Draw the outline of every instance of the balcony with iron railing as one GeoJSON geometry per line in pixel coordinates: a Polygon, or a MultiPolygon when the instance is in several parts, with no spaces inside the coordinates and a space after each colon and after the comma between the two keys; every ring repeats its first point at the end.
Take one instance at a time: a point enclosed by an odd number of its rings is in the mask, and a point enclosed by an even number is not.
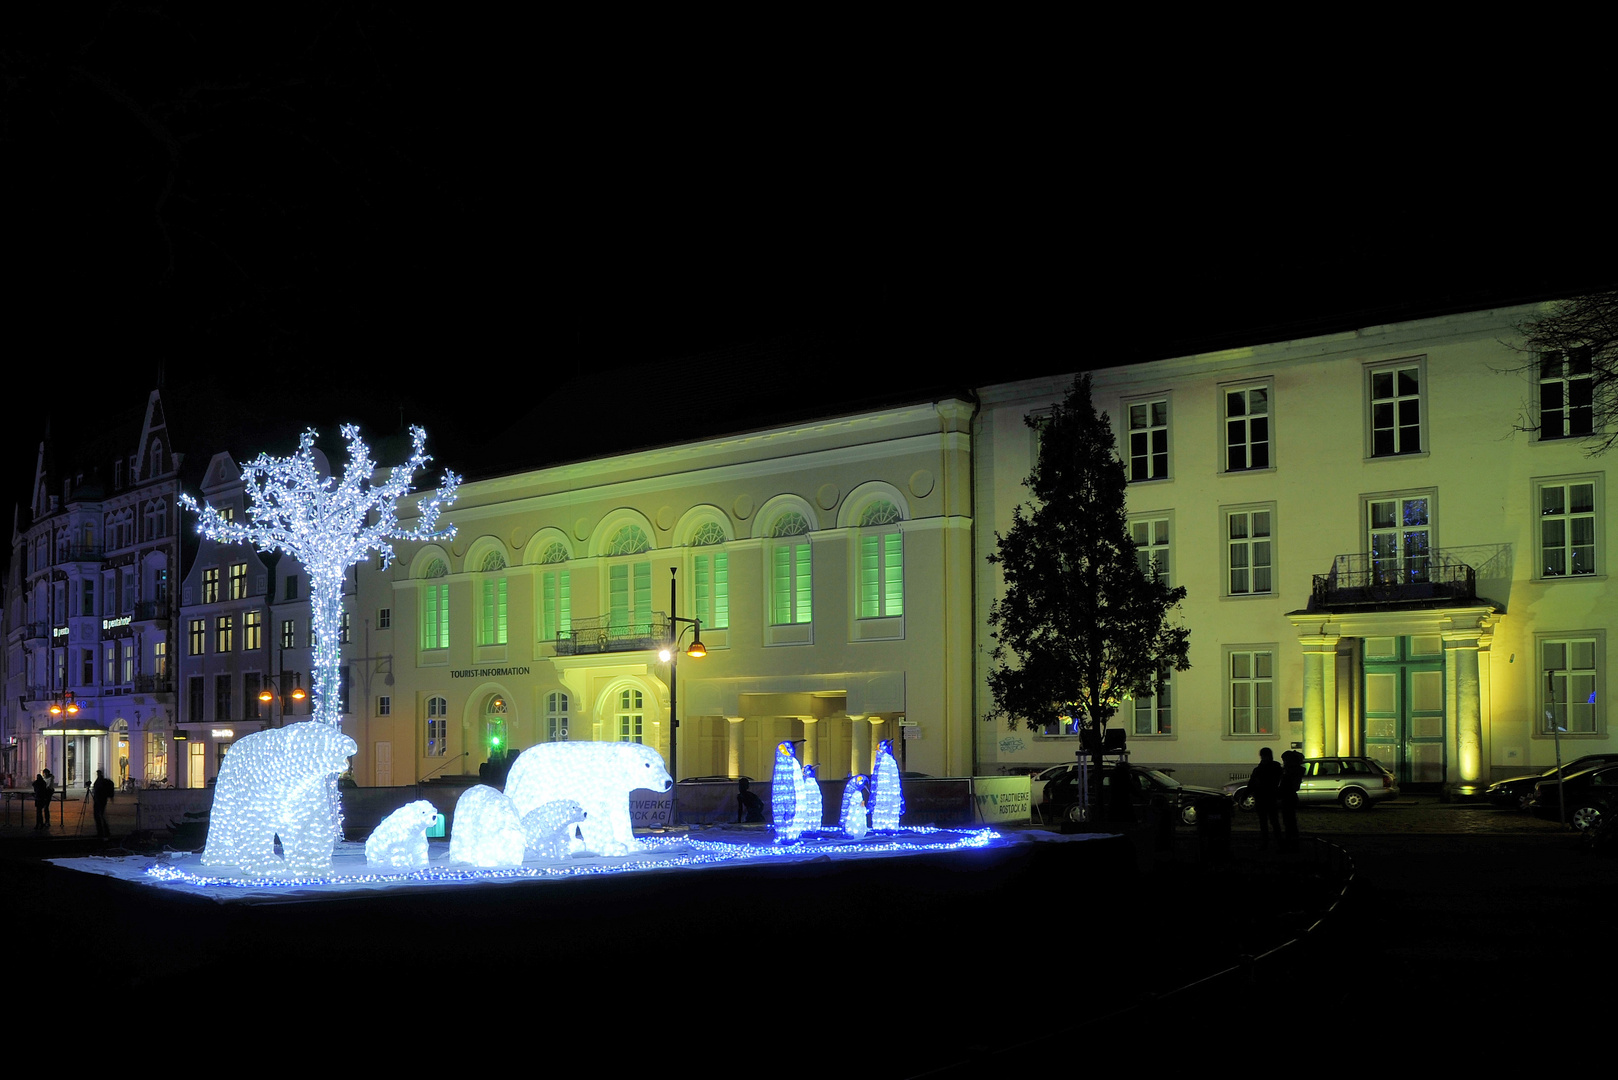
{"type": "Polygon", "coordinates": [[[1374,556],[1368,552],[1337,555],[1329,573],[1314,575],[1309,610],[1378,609],[1429,606],[1433,604],[1469,603],[1477,599],[1477,571],[1451,551],[1429,549],[1417,556],[1374,556]]]}
{"type": "Polygon", "coordinates": [[[172,677],[165,675],[153,675],[144,674],[135,676],[133,687],[135,693],[146,694],[161,694],[174,692],[174,681],[172,677]]]}
{"type": "Polygon", "coordinates": [[[557,656],[565,656],[655,649],[666,643],[670,638],[669,621],[666,614],[653,612],[649,619],[615,622],[610,615],[587,619],[574,619],[570,629],[559,634],[555,641],[557,656]]]}

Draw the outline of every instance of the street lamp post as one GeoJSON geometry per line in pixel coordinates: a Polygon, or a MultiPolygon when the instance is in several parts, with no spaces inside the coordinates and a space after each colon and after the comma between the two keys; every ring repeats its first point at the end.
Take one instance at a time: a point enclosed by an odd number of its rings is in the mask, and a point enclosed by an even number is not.
{"type": "Polygon", "coordinates": [[[266,679],[274,689],[262,688],[258,695],[259,702],[271,705],[270,714],[266,721],[268,727],[275,727],[274,718],[274,703],[279,700],[282,707],[282,718],[284,722],[287,697],[296,702],[301,702],[307,699],[307,693],[301,686],[301,677],[299,673],[282,670],[278,676],[265,675],[266,679]],[[293,684],[290,691],[283,691],[282,687],[290,674],[293,684]]]}
{"type": "Polygon", "coordinates": [[[680,642],[685,631],[681,624],[690,627],[694,637],[684,653],[694,659],[700,659],[706,656],[707,650],[701,640],[700,632],[701,626],[699,618],[685,618],[677,616],[677,567],[671,567],[670,604],[670,622],[671,632],[669,645],[659,651],[659,659],[670,665],[669,687],[670,691],[669,771],[672,779],[678,783],[677,733],[679,726],[677,707],[677,666],[680,642]]]}

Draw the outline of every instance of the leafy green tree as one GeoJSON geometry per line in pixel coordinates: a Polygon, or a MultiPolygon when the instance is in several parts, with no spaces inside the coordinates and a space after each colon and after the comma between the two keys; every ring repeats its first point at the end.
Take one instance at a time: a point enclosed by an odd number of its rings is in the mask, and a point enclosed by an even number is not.
{"type": "Polygon", "coordinates": [[[988,679],[996,714],[1014,731],[1019,719],[1036,732],[1069,716],[1094,735],[1095,764],[1099,770],[1104,729],[1125,696],[1151,691],[1160,672],[1189,670],[1187,628],[1170,621],[1186,590],[1169,586],[1141,562],[1126,521],[1126,475],[1108,418],[1094,409],[1089,375],[1079,375],[1063,401],[1049,416],[1028,419],[1040,434],[1040,451],[1032,473],[1025,481],[1033,499],[1014,510],[1011,529],[997,536],[997,551],[988,558],[1002,569],[1005,591],[988,616],[995,645],[988,679]]]}

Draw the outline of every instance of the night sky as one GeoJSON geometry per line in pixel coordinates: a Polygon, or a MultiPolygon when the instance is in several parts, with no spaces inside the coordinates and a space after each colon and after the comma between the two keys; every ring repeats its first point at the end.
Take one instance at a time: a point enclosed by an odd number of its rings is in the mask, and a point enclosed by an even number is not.
{"type": "Polygon", "coordinates": [[[424,6],[294,4],[255,9],[53,5],[7,16],[0,42],[0,157],[5,161],[5,508],[25,491],[41,434],[96,435],[162,380],[178,445],[198,470],[213,450],[286,452],[301,428],[353,420],[375,435],[420,422],[439,461],[476,475],[973,385],[1612,285],[1618,276],[1600,248],[1565,227],[1579,195],[1523,182],[1508,160],[1461,182],[1409,152],[1432,134],[1338,111],[1309,132],[1192,109],[1167,120],[1147,106],[1103,102],[1069,65],[962,37],[948,50],[878,26],[844,37],[831,28],[586,27],[424,6]]]}

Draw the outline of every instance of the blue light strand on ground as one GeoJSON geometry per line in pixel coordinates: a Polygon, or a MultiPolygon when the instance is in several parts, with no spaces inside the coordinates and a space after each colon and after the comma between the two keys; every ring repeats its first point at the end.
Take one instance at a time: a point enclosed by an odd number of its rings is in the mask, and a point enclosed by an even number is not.
{"type": "Polygon", "coordinates": [[[210,888],[236,888],[262,890],[279,886],[289,888],[399,884],[454,883],[518,880],[558,880],[582,876],[684,868],[759,860],[776,860],[813,855],[947,852],[988,847],[1000,836],[992,829],[962,830],[904,826],[883,839],[858,842],[828,842],[807,838],[790,845],[767,846],[684,838],[645,838],[640,842],[650,854],[662,849],[684,848],[654,859],[638,858],[621,862],[492,868],[431,866],[406,872],[338,874],[307,878],[224,878],[192,873],[170,864],[155,864],[143,872],[155,882],[210,888]]]}

